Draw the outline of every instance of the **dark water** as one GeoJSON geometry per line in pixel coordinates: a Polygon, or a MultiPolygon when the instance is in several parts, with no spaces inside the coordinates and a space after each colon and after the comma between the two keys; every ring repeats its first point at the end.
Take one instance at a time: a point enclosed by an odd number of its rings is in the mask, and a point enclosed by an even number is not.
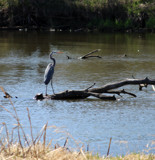
{"type": "MultiPolygon", "coordinates": [[[[137,99],[128,95],[116,96],[118,100],[113,102],[109,101],[104,101],[91,97],[84,100],[63,100],[36,101],[32,98],[38,93],[45,93],[45,86],[43,83],[43,77],[45,68],[50,61],[48,57],[49,53],[53,50],[63,51],[65,53],[55,55],[57,62],[53,81],[55,92],[59,92],[71,89],[82,89],[87,88],[95,82],[95,87],[99,87],[107,83],[120,81],[133,76],[137,78],[143,78],[147,77],[155,79],[155,34],[140,34],[88,33],[36,32],[0,32],[0,86],[3,86],[5,90],[13,96],[12,101],[17,110],[20,119],[27,134],[30,135],[28,118],[26,108],[28,107],[30,112],[33,128],[33,133],[35,136],[48,121],[49,128],[48,133],[48,140],[53,139],[53,145],[57,142],[62,145],[67,137],[69,137],[69,147],[77,148],[89,144],[90,151],[98,152],[103,155],[107,152],[110,136],[112,139],[110,155],[118,155],[133,152],[144,152],[155,153],[155,93],[150,85],[142,91],[138,91],[138,86],[129,86],[123,87],[128,91],[137,95],[137,99]],[[96,54],[103,57],[102,59],[77,60],[77,58],[95,49],[102,49],[96,54]],[[73,59],[68,60],[66,55],[72,57],[73,59]]],[[[0,123],[5,122],[11,130],[17,122],[4,109],[0,108],[0,123]]],[[[13,113],[14,112],[8,99],[3,98],[4,93],[0,92],[0,105],[2,105],[13,113]]],[[[52,93],[50,84],[47,92],[52,93]]]]}

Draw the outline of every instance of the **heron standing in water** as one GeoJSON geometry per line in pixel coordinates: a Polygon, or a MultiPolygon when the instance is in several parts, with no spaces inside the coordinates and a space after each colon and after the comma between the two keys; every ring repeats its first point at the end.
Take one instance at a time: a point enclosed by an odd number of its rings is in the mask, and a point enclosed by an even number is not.
{"type": "Polygon", "coordinates": [[[46,86],[46,96],[47,94],[47,86],[51,80],[51,85],[53,92],[54,95],[55,93],[53,88],[52,77],[53,79],[54,69],[56,64],[56,60],[52,57],[54,53],[61,53],[63,52],[52,51],[49,56],[49,57],[52,61],[52,63],[49,63],[46,68],[45,70],[44,77],[44,82],[46,86]]]}

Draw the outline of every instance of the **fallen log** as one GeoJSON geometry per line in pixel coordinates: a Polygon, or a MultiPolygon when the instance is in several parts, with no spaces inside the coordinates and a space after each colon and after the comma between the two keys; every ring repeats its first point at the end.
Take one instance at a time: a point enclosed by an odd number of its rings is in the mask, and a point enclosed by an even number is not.
{"type": "Polygon", "coordinates": [[[66,99],[84,99],[90,96],[91,96],[104,100],[116,100],[115,96],[108,96],[97,93],[89,92],[81,90],[82,91],[70,90],[70,91],[68,90],[64,92],[63,92],[53,95],[50,96],[51,99],[63,100],[66,99]]]}
{"type": "Polygon", "coordinates": [[[107,91],[122,87],[122,86],[129,85],[141,85],[139,84],[154,85],[155,83],[155,78],[154,80],[150,80],[150,79],[146,77],[145,79],[128,79],[118,82],[108,84],[98,88],[95,88],[89,89],[89,92],[102,93],[106,93],[107,91]]]}
{"type": "Polygon", "coordinates": [[[135,94],[128,92],[123,89],[124,90],[116,90],[118,91],[112,90],[105,92],[103,93],[115,94],[119,95],[120,97],[122,92],[122,94],[127,94],[133,96],[133,97],[137,97],[135,94]]]}
{"type": "Polygon", "coordinates": [[[97,50],[94,50],[88,53],[81,57],[78,58],[81,59],[85,59],[93,57],[99,58],[103,58],[99,56],[93,56],[91,55],[101,50],[99,49],[95,49],[97,50]]]}
{"type": "Polygon", "coordinates": [[[90,97],[88,96],[92,96],[103,100],[116,100],[115,94],[120,95],[121,94],[126,94],[130,95],[134,97],[136,97],[136,95],[132,93],[128,92],[123,89],[124,90],[113,90],[126,85],[138,85],[142,84],[151,85],[155,85],[155,80],[150,80],[150,79],[146,77],[145,79],[128,79],[118,82],[107,84],[101,87],[95,88],[91,88],[96,84],[94,84],[88,88],[83,90],[66,90],[66,91],[51,95],[44,96],[43,94],[37,94],[35,97],[36,100],[51,99],[56,100],[60,100],[77,99],[84,99],[90,97]],[[105,93],[108,94],[114,94],[113,96],[102,95],[105,93]]]}
{"type": "MultiPolygon", "coordinates": [[[[147,84],[139,84],[139,91],[143,91],[142,90],[144,87],[147,88],[147,84]]],[[[132,74],[133,79],[137,79],[133,76],[132,74]]]]}
{"type": "MultiPolygon", "coordinates": [[[[97,50],[94,50],[86,54],[81,57],[78,57],[78,59],[82,59],[95,58],[101,58],[103,57],[96,55],[98,56],[94,55],[91,54],[93,54],[100,51],[100,49],[95,49],[97,50]]],[[[73,58],[67,55],[66,54],[68,60],[69,59],[73,59],[73,58]]]]}

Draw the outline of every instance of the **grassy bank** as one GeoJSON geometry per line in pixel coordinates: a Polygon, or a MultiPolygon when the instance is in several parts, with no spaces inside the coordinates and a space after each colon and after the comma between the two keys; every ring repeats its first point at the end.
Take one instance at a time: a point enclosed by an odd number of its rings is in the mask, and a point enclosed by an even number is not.
{"type": "Polygon", "coordinates": [[[6,97],[10,101],[11,107],[9,107],[9,110],[5,107],[1,105],[0,104],[0,108],[5,110],[12,119],[16,121],[16,123],[13,127],[11,131],[8,128],[6,123],[4,122],[0,124],[1,125],[0,132],[0,159],[4,159],[3,160],[7,159],[11,160],[15,159],[18,160],[22,160],[26,159],[31,160],[37,159],[38,160],[50,160],[48,159],[55,160],[132,160],[153,160],[155,159],[155,155],[151,154],[147,155],[142,153],[140,154],[131,154],[123,156],[121,156],[111,157],[109,153],[110,149],[111,139],[109,145],[109,146],[107,150],[107,155],[101,156],[97,155],[99,154],[94,155],[91,151],[85,151],[83,146],[79,149],[78,150],[74,149],[71,149],[68,145],[68,143],[69,139],[67,138],[62,146],[56,143],[57,144],[52,144],[53,139],[49,140],[47,136],[47,131],[50,127],[47,122],[36,136],[33,133],[34,129],[32,126],[31,118],[30,113],[28,107],[27,110],[27,114],[29,126],[30,134],[28,136],[24,130],[24,124],[22,124],[19,118],[16,108],[12,102],[10,96],[4,91],[3,87],[0,86],[0,88],[4,93],[6,97]]]}
{"type": "Polygon", "coordinates": [[[72,152],[68,151],[62,147],[56,148],[58,149],[44,148],[43,144],[39,145],[32,146],[32,148],[28,153],[24,155],[23,152],[29,150],[26,148],[19,148],[19,146],[18,144],[14,144],[12,147],[11,145],[9,149],[5,149],[5,151],[2,151],[0,155],[0,158],[4,160],[7,159],[13,159],[20,160],[25,159],[32,160],[36,159],[41,160],[79,160],[153,160],[155,159],[155,155],[134,154],[127,155],[125,156],[109,157],[101,157],[97,155],[93,155],[90,153],[83,152],[82,150],[79,152],[72,152]]]}
{"type": "Polygon", "coordinates": [[[111,31],[129,30],[131,31],[143,29],[151,30],[151,31],[155,30],[155,2],[152,0],[56,0],[58,1],[50,0],[46,1],[38,0],[25,0],[21,1],[17,0],[0,0],[0,27],[2,28],[6,27],[11,28],[19,26],[29,28],[36,28],[40,29],[51,28],[65,30],[96,30],[103,31],[110,30],[111,31]]]}

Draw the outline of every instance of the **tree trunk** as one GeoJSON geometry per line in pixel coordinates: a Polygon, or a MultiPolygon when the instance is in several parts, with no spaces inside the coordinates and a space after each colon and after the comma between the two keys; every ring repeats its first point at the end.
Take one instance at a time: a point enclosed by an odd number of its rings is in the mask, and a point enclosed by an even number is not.
{"type": "Polygon", "coordinates": [[[36,100],[49,99],[61,100],[74,99],[84,99],[90,96],[91,96],[104,100],[116,100],[116,98],[114,95],[112,96],[107,96],[102,94],[104,93],[109,94],[116,94],[118,95],[123,94],[127,94],[131,96],[136,97],[136,95],[132,93],[128,92],[123,89],[124,90],[113,90],[126,85],[137,85],[147,87],[147,85],[155,85],[155,80],[151,80],[147,78],[144,79],[128,79],[118,82],[107,84],[101,87],[96,88],[92,88],[95,84],[88,88],[83,90],[67,90],[63,92],[52,95],[49,95],[45,96],[42,94],[37,94],[35,97],[36,100]]]}

